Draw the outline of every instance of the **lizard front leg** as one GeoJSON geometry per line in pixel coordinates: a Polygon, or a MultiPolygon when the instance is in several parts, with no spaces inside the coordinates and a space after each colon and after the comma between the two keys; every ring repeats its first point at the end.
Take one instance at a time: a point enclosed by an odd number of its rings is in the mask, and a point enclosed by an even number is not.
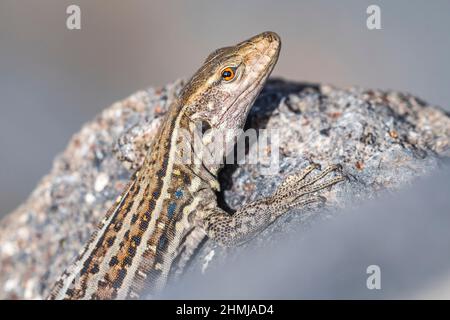
{"type": "Polygon", "coordinates": [[[313,170],[321,167],[314,163],[298,173],[288,176],[281,184],[273,195],[252,202],[241,208],[231,215],[219,208],[209,208],[204,214],[203,228],[209,237],[213,240],[224,246],[233,246],[241,244],[249,240],[267,227],[279,217],[290,209],[294,208],[298,208],[314,202],[323,202],[327,199],[314,193],[342,181],[346,180],[345,176],[338,174],[334,178],[325,179],[331,172],[341,172],[341,165],[332,165],[316,175],[309,178],[308,177],[313,170]]]}

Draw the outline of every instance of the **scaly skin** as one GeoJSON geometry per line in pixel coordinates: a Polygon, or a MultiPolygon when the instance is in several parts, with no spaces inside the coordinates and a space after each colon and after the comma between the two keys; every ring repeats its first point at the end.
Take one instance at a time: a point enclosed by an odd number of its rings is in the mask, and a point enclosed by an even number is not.
{"type": "MultiPolygon", "coordinates": [[[[329,167],[313,178],[305,179],[317,166],[312,164],[305,171],[289,176],[272,196],[258,200],[245,206],[232,215],[225,212],[217,206],[218,175],[221,165],[202,161],[187,163],[178,160],[185,156],[186,149],[179,144],[185,134],[194,136],[198,122],[209,129],[201,141],[204,146],[209,146],[214,132],[225,131],[237,134],[244,126],[249,110],[277,61],[281,45],[280,38],[274,32],[265,32],[239,44],[217,50],[211,54],[187,84],[176,101],[172,105],[154,140],[144,164],[133,176],[127,187],[106,215],[77,259],[63,274],[51,290],[50,299],[115,299],[138,298],[144,292],[155,293],[164,288],[169,277],[179,275],[204,238],[208,236],[222,245],[231,246],[243,243],[265,228],[278,217],[290,209],[313,202],[324,201],[323,197],[311,194],[343,180],[342,175],[323,181],[326,175],[341,168],[337,166],[329,167]]],[[[231,134],[225,138],[226,145],[231,144],[233,138],[231,134]]],[[[221,156],[225,156],[231,150],[223,148],[221,156]]],[[[193,146],[188,138],[188,148],[193,146]]]]}

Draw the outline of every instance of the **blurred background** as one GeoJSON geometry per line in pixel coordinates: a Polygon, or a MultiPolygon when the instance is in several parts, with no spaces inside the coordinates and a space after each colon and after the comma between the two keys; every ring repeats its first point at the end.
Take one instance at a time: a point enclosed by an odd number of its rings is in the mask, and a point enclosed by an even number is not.
{"type": "Polygon", "coordinates": [[[215,1],[73,0],[0,0],[0,217],[23,202],[41,177],[49,171],[54,156],[62,151],[73,133],[77,132],[80,126],[113,102],[143,88],[163,85],[178,78],[191,76],[211,51],[219,47],[235,43],[265,30],[276,31],[283,39],[283,49],[274,75],[292,80],[329,83],[340,86],[357,85],[367,87],[407,91],[450,111],[450,64],[447,59],[450,55],[450,0],[420,1],[405,0],[385,1],[342,0],[338,1],[287,1],[247,0],[243,2],[219,0],[215,1]],[[366,9],[371,3],[381,6],[382,30],[368,30],[366,26],[366,9]],[[66,9],[71,3],[81,6],[81,30],[67,30],[66,25],[66,9]]]}

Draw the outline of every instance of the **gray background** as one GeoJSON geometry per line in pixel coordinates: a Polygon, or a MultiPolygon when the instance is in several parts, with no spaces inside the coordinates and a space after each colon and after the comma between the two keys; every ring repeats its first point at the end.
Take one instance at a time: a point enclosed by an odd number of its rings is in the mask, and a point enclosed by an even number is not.
{"type": "Polygon", "coordinates": [[[449,110],[450,46],[449,38],[450,22],[450,0],[420,1],[264,1],[260,0],[232,1],[146,1],[94,0],[78,1],[48,0],[0,0],[0,216],[7,213],[23,201],[41,177],[50,170],[53,157],[61,152],[73,133],[79,130],[81,125],[111,103],[147,86],[162,85],[177,78],[191,75],[200,65],[209,52],[218,47],[231,44],[265,30],[273,30],[281,35],[283,42],[282,54],[273,75],[301,81],[330,83],[341,86],[358,85],[368,87],[408,91],[449,110]],[[70,4],[79,4],[82,11],[82,30],[70,31],[65,28],[66,8],[70,4]],[[382,8],[382,30],[370,31],[366,28],[366,7],[374,2],[382,8]]]}

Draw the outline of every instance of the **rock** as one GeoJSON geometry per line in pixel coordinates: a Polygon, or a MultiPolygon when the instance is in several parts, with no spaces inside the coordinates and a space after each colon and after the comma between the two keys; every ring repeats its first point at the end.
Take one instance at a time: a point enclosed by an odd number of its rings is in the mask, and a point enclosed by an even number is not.
{"type": "MultiPolygon", "coordinates": [[[[105,173],[100,173],[97,177],[95,181],[94,187],[94,191],[97,193],[101,192],[107,185],[109,182],[109,176],[105,173]]],[[[87,196],[90,194],[86,195],[87,196]]]]}
{"type": "MultiPolygon", "coordinates": [[[[337,214],[340,208],[350,206],[387,191],[393,191],[438,168],[441,160],[450,156],[450,115],[441,109],[430,105],[411,95],[392,91],[367,90],[359,88],[339,89],[330,86],[303,84],[270,79],[253,107],[247,123],[248,128],[277,129],[280,137],[280,174],[261,176],[261,164],[227,166],[221,173],[221,204],[232,209],[260,197],[271,194],[285,176],[302,168],[312,161],[322,164],[341,163],[352,180],[322,192],[328,199],[326,207],[312,207],[301,212],[296,210],[284,216],[246,246],[263,246],[284,236],[296,227],[309,228],[314,221],[337,214]]],[[[152,137],[155,133],[170,103],[183,86],[182,80],[158,89],[141,91],[106,109],[72,138],[66,150],[56,158],[51,172],[43,178],[27,201],[0,221],[0,298],[45,298],[51,285],[77,254],[101,218],[125,185],[134,170],[142,163],[152,137]]],[[[225,251],[206,241],[188,272],[207,272],[210,265],[219,264],[230,256],[230,251],[225,251]]],[[[235,249],[231,254],[239,254],[240,249],[235,249]]]]}

